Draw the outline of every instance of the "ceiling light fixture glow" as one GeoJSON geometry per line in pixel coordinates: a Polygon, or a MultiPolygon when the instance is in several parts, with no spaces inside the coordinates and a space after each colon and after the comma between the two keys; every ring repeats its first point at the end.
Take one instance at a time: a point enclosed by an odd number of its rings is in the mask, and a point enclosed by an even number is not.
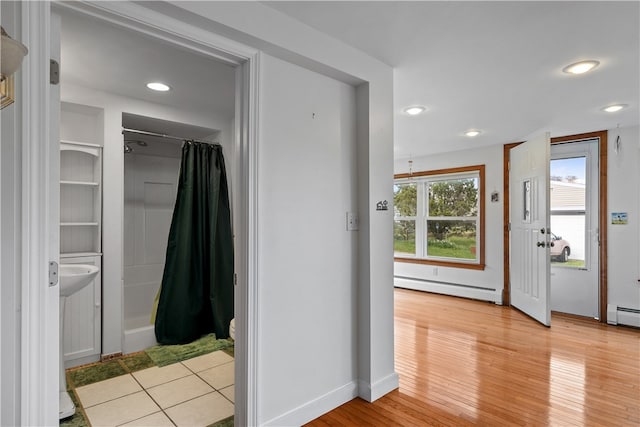
{"type": "Polygon", "coordinates": [[[627,107],[627,105],[625,104],[614,104],[616,105],[612,105],[602,108],[603,111],[611,113],[619,111],[627,107]]]}
{"type": "Polygon", "coordinates": [[[169,86],[163,83],[159,82],[151,82],[146,84],[147,88],[148,88],[155,91],[165,92],[170,90],[169,86]]]}
{"type": "Polygon", "coordinates": [[[420,114],[426,110],[427,109],[423,106],[412,106],[404,109],[404,112],[410,115],[416,115],[420,114]]]}
{"type": "Polygon", "coordinates": [[[569,65],[563,68],[563,72],[570,74],[582,74],[592,70],[598,66],[601,62],[594,60],[590,60],[586,61],[582,61],[575,63],[569,65]]]}
{"type": "Polygon", "coordinates": [[[469,137],[474,137],[480,134],[480,131],[476,130],[469,130],[465,132],[465,135],[469,137]]]}

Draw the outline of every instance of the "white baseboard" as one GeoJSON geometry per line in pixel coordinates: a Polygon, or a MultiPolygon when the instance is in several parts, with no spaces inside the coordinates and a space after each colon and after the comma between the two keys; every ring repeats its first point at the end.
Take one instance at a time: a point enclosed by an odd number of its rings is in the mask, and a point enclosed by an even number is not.
{"type": "Polygon", "coordinates": [[[497,304],[502,304],[502,289],[489,289],[459,284],[448,283],[414,279],[408,278],[394,277],[394,284],[395,287],[422,291],[467,298],[493,302],[497,304]]]}
{"type": "Polygon", "coordinates": [[[351,400],[358,396],[358,386],[356,381],[354,380],[296,408],[282,415],[276,417],[264,423],[265,426],[299,426],[307,423],[351,400]]]}
{"type": "Polygon", "coordinates": [[[359,380],[358,396],[367,401],[372,402],[376,400],[399,387],[399,378],[396,372],[393,373],[374,383],[373,385],[359,380]]]}

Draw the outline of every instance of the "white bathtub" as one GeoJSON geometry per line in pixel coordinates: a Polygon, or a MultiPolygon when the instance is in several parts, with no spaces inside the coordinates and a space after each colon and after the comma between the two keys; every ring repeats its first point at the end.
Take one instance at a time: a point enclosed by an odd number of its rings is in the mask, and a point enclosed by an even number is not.
{"type": "Polygon", "coordinates": [[[124,334],[123,353],[126,354],[137,352],[153,346],[157,344],[155,337],[155,333],[153,324],[148,326],[134,329],[125,329],[124,334]]]}
{"type": "Polygon", "coordinates": [[[155,337],[154,326],[150,321],[150,315],[154,299],[160,284],[159,282],[133,283],[129,283],[125,282],[124,291],[124,324],[123,353],[127,354],[143,350],[157,344],[155,337]]]}
{"type": "Polygon", "coordinates": [[[123,261],[124,265],[123,306],[124,329],[123,334],[123,354],[139,351],[156,344],[153,325],[149,323],[154,300],[161,283],[164,267],[167,243],[175,201],[180,163],[180,157],[173,158],[133,153],[125,156],[124,191],[124,222],[123,261]]]}

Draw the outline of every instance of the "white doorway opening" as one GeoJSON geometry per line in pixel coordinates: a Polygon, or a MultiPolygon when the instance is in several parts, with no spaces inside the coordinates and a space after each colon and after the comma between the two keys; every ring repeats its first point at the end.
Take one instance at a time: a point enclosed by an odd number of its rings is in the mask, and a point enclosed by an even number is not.
{"type": "Polygon", "coordinates": [[[553,311],[594,318],[599,318],[599,247],[600,238],[599,221],[599,146],[597,138],[582,141],[553,144],[551,148],[551,159],[550,208],[552,237],[554,245],[551,249],[551,307],[553,311]]]}
{"type": "MultiPolygon", "coordinates": [[[[28,73],[25,83],[31,89],[24,98],[23,122],[29,125],[25,129],[24,145],[30,148],[28,156],[24,158],[24,172],[30,178],[23,190],[34,201],[30,211],[39,213],[24,220],[25,229],[35,230],[28,234],[23,243],[25,253],[32,251],[34,255],[23,261],[23,271],[33,271],[37,273],[25,278],[23,322],[29,326],[21,331],[22,354],[28,354],[21,365],[22,406],[22,423],[36,425],[52,425],[57,423],[57,399],[58,377],[56,368],[58,357],[51,357],[51,351],[58,349],[57,304],[59,289],[54,286],[45,288],[40,285],[47,281],[49,261],[58,258],[57,232],[49,235],[48,230],[58,228],[57,205],[49,201],[58,199],[59,191],[49,189],[49,172],[55,175],[59,164],[56,138],[50,136],[56,134],[60,99],[49,94],[49,53],[55,45],[48,31],[51,20],[51,4],[44,2],[23,4],[23,31],[29,35],[31,53],[29,67],[38,72],[28,73]]],[[[236,229],[236,237],[239,244],[238,274],[236,300],[236,376],[238,386],[236,390],[236,421],[240,424],[254,424],[257,418],[255,398],[257,356],[249,351],[256,349],[257,333],[256,309],[257,303],[255,260],[256,254],[256,149],[258,112],[257,95],[259,90],[258,51],[161,14],[150,14],[146,8],[130,3],[115,2],[111,3],[65,3],[55,4],[137,31],[143,35],[233,64],[237,78],[233,150],[238,160],[240,220],[236,229]]]]}

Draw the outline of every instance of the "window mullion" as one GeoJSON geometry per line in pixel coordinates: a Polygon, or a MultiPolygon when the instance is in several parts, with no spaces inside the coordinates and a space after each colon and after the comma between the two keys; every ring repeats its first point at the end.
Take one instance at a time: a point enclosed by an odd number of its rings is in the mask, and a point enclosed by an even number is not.
{"type": "Polygon", "coordinates": [[[424,194],[425,182],[421,180],[417,182],[417,191],[416,222],[415,224],[416,228],[416,256],[423,259],[426,255],[425,249],[426,245],[425,238],[424,218],[425,216],[424,212],[425,199],[424,194]]]}

